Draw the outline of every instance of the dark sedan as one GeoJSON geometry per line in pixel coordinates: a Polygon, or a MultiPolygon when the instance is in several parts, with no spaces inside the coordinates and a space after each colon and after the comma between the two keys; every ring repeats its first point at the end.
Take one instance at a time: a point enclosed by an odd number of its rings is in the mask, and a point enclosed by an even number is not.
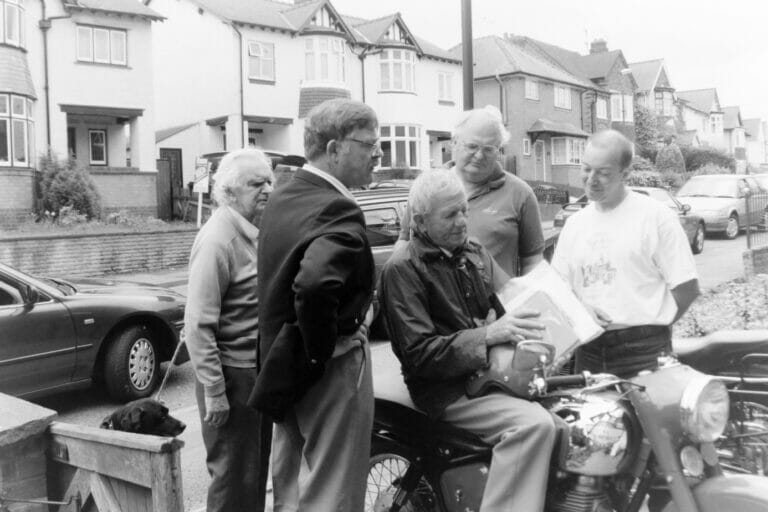
{"type": "Polygon", "coordinates": [[[178,342],[183,325],[184,297],[168,289],[99,280],[86,280],[71,282],[55,278],[36,278],[0,263],[0,392],[28,398],[89,386],[94,382],[102,383],[110,395],[119,400],[128,401],[150,395],[160,381],[160,362],[170,359],[178,342]]]}
{"type": "MultiPolygon", "coordinates": [[[[702,252],[704,246],[705,222],[702,217],[691,212],[691,205],[683,204],[666,189],[654,187],[643,187],[633,186],[629,187],[636,192],[647,195],[663,203],[676,212],[688,239],[693,253],[698,254],[702,252]]],[[[559,227],[563,226],[570,216],[585,207],[588,203],[586,195],[582,195],[575,202],[564,205],[554,218],[554,226],[559,227]]]]}

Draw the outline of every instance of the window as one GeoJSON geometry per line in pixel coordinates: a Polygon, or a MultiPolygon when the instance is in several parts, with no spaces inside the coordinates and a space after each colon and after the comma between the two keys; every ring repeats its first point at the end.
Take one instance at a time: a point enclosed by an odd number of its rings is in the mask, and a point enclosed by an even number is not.
{"type": "Polygon", "coordinates": [[[710,117],[710,123],[711,133],[717,135],[722,134],[722,118],[720,114],[712,114],[710,117]]]}
{"type": "Polygon", "coordinates": [[[438,75],[438,97],[439,101],[450,102],[454,102],[453,91],[453,73],[439,72],[438,75]]]}
{"type": "Polygon", "coordinates": [[[248,75],[249,79],[266,80],[275,81],[274,52],[274,44],[254,41],[248,43],[249,64],[248,75]]]}
{"type": "Polygon", "coordinates": [[[345,54],[346,46],[343,40],[336,37],[319,36],[307,38],[305,42],[305,79],[310,82],[324,82],[345,83],[345,54]]]}
{"type": "Polygon", "coordinates": [[[420,135],[420,127],[409,125],[386,125],[380,127],[380,134],[381,146],[383,155],[381,159],[381,167],[386,168],[400,168],[419,167],[420,135]]]}
{"type": "Polygon", "coordinates": [[[415,92],[415,64],[416,60],[414,51],[405,50],[385,49],[380,56],[380,89],[386,91],[398,91],[415,92]]]}
{"type": "Polygon", "coordinates": [[[668,91],[655,91],[655,109],[656,113],[660,115],[669,116],[673,115],[673,102],[672,93],[668,91]]]}
{"type": "Polygon", "coordinates": [[[608,119],[607,112],[607,100],[604,98],[597,98],[596,103],[596,117],[599,119],[608,119]]]}
{"type": "Polygon", "coordinates": [[[27,98],[14,95],[0,94],[0,166],[31,167],[30,161],[34,155],[34,131],[33,102],[27,98]]]}
{"type": "Polygon", "coordinates": [[[611,121],[622,122],[623,120],[622,94],[611,94],[611,121]]]}
{"type": "Polygon", "coordinates": [[[77,30],[77,59],[82,62],[91,62],[105,64],[119,65],[123,66],[127,65],[127,32],[124,30],[78,25],[77,30]]]}
{"type": "Polygon", "coordinates": [[[585,143],[584,139],[578,139],[570,137],[556,137],[552,139],[552,161],[553,165],[576,165],[580,164],[583,155],[585,143]]]}
{"type": "Polygon", "coordinates": [[[339,32],[343,30],[335,16],[331,14],[327,7],[324,7],[318,11],[310,21],[310,25],[333,30],[339,32]]]}
{"type": "Polygon", "coordinates": [[[527,78],[525,80],[525,98],[533,100],[539,100],[539,91],[538,82],[527,78]]]}
{"type": "Polygon", "coordinates": [[[107,165],[106,140],[106,130],[89,130],[90,163],[92,165],[107,165]]]}
{"type": "Polygon", "coordinates": [[[23,0],[0,0],[0,43],[4,42],[11,45],[23,47],[25,44],[25,35],[24,31],[25,27],[23,0]]]}
{"type": "Polygon", "coordinates": [[[623,106],[624,122],[629,123],[633,123],[634,119],[633,113],[634,109],[634,103],[632,95],[623,95],[623,106]]]}
{"type": "Polygon", "coordinates": [[[569,87],[555,85],[554,92],[555,92],[554,105],[556,107],[571,110],[571,91],[569,87]]]}
{"type": "Polygon", "coordinates": [[[523,155],[526,156],[530,156],[531,154],[531,146],[530,139],[524,137],[523,142],[523,155]]]}

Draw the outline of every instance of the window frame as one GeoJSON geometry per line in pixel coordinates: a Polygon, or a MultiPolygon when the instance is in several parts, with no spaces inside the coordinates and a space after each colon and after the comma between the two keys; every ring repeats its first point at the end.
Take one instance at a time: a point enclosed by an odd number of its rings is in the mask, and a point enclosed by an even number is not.
{"type": "Polygon", "coordinates": [[[379,56],[379,92],[411,93],[416,94],[416,64],[417,60],[415,51],[409,49],[399,48],[384,48],[379,56]],[[387,75],[388,79],[386,85],[384,82],[384,73],[381,71],[385,68],[388,70],[387,75]],[[396,88],[395,81],[399,78],[401,86],[396,88]],[[400,57],[395,59],[395,52],[401,52],[400,57]],[[410,88],[408,88],[408,83],[409,71],[410,69],[410,88]],[[399,65],[399,77],[396,76],[396,69],[399,65]]]}
{"type": "Polygon", "coordinates": [[[346,65],[346,57],[347,45],[345,40],[339,37],[320,35],[314,35],[305,37],[304,50],[304,64],[305,68],[304,75],[305,82],[310,83],[336,84],[346,87],[347,72],[346,65]],[[334,63],[336,68],[337,80],[331,79],[331,69],[334,63]],[[323,70],[323,55],[325,57],[327,78],[322,78],[323,70]],[[310,60],[312,64],[312,70],[313,76],[310,78],[308,73],[310,60]],[[322,42],[325,42],[326,49],[322,49],[322,42]],[[335,45],[339,49],[334,49],[335,45]],[[331,61],[335,59],[335,63],[331,61]]]}
{"type": "Polygon", "coordinates": [[[554,107],[566,110],[572,110],[571,87],[556,84],[554,86],[554,107]]]}
{"type": "Polygon", "coordinates": [[[0,30],[0,43],[4,42],[6,44],[23,48],[25,47],[24,20],[25,10],[24,5],[18,2],[9,0],[0,0],[0,5],[2,5],[2,12],[0,16],[2,27],[0,30]],[[12,40],[8,35],[8,25],[10,18],[7,13],[12,10],[15,14],[14,18],[16,38],[12,40]]]}
{"type": "Polygon", "coordinates": [[[83,63],[124,67],[128,66],[128,29],[103,26],[81,24],[77,24],[75,36],[76,50],[76,58],[77,62],[83,63]],[[113,34],[118,35],[117,32],[122,38],[123,49],[122,54],[122,59],[114,58],[113,51],[113,34]],[[97,33],[106,33],[105,44],[106,42],[105,56],[96,56],[99,52],[96,43],[97,33]],[[88,36],[88,42],[89,55],[85,55],[81,54],[81,46],[82,38],[88,36]]]}
{"type": "Polygon", "coordinates": [[[454,89],[453,84],[453,78],[454,74],[452,72],[444,71],[438,71],[438,102],[445,102],[454,103],[455,99],[453,93],[454,89]],[[444,94],[447,90],[448,94],[444,94]]]}
{"type": "Polygon", "coordinates": [[[106,129],[92,129],[88,128],[89,165],[95,166],[107,166],[108,161],[107,142],[107,137],[108,133],[106,129]],[[96,133],[103,133],[103,151],[104,157],[103,161],[99,160],[94,160],[93,155],[94,144],[93,142],[92,135],[96,133]]]}
{"type": "Polygon", "coordinates": [[[421,162],[421,135],[422,137],[421,125],[409,124],[387,124],[380,126],[379,131],[383,155],[380,162],[380,168],[420,168],[421,162]],[[405,157],[404,156],[405,166],[401,166],[397,165],[399,155],[397,150],[398,142],[404,143],[405,157]],[[397,135],[397,128],[403,128],[403,135],[397,135]],[[388,155],[389,165],[385,165],[384,157],[388,155]],[[412,149],[412,144],[415,144],[415,155],[412,149]],[[388,152],[383,151],[388,146],[388,152]],[[410,135],[413,129],[414,135],[410,135]],[[384,135],[385,130],[389,133],[384,135]]]}
{"type": "Polygon", "coordinates": [[[552,165],[581,165],[585,146],[585,140],[580,138],[565,136],[560,137],[551,137],[551,143],[552,165]],[[563,141],[565,152],[565,161],[558,161],[557,157],[558,155],[555,146],[556,142],[560,142],[563,141]]]}
{"type": "Polygon", "coordinates": [[[598,97],[596,100],[595,114],[597,119],[608,120],[608,100],[603,97],[598,97]]]}
{"type": "Polygon", "coordinates": [[[537,101],[540,100],[539,82],[529,78],[525,78],[525,99],[533,100],[537,101]]]}
{"type": "Polygon", "coordinates": [[[275,57],[275,44],[270,42],[254,40],[250,40],[247,42],[248,48],[247,47],[249,63],[248,68],[248,78],[251,80],[274,82],[276,81],[275,57]],[[251,64],[254,58],[259,59],[259,71],[258,75],[251,75],[251,64]],[[265,61],[271,61],[271,76],[264,73],[264,65],[265,61]],[[268,58],[264,56],[264,47],[271,47],[271,57],[268,58]],[[252,45],[257,45],[259,48],[259,55],[254,54],[252,45]]]}
{"type": "Polygon", "coordinates": [[[526,138],[528,137],[522,139],[522,152],[524,156],[531,156],[531,143],[530,138],[526,138]]]}
{"type": "Polygon", "coordinates": [[[4,159],[0,161],[0,167],[16,167],[27,168],[32,167],[31,161],[35,154],[34,139],[34,103],[29,97],[2,92],[0,96],[0,122],[5,126],[5,133],[4,142],[7,152],[4,159]],[[20,144],[23,150],[18,152],[20,144]]]}

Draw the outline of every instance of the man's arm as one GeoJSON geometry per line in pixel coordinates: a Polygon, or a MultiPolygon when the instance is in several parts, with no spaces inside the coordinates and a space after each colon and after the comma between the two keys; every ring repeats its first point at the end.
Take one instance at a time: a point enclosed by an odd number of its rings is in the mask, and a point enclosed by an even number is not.
{"type": "Polygon", "coordinates": [[[521,207],[520,212],[520,221],[518,245],[518,252],[520,256],[520,261],[521,275],[524,275],[532,270],[537,264],[543,260],[544,244],[544,238],[538,203],[535,196],[531,190],[529,190],[521,207]]]}
{"type": "Polygon", "coordinates": [[[692,279],[681,284],[671,290],[671,292],[677,305],[677,312],[672,322],[673,324],[682,316],[683,316],[690,306],[700,293],[699,284],[697,279],[692,279]]]}
{"type": "Polygon", "coordinates": [[[524,275],[531,271],[543,260],[543,253],[539,253],[530,256],[520,257],[521,274],[524,275]]]}

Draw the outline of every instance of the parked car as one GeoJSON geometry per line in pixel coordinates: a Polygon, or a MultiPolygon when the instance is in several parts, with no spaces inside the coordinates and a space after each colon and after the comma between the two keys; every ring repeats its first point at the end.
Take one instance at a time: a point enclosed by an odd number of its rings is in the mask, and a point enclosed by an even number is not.
{"type": "MultiPolygon", "coordinates": [[[[265,155],[271,159],[273,170],[276,171],[283,170],[282,167],[286,167],[291,169],[301,167],[306,162],[306,158],[300,155],[288,154],[279,151],[262,149],[265,155]]],[[[211,165],[210,170],[212,175],[216,172],[221,159],[229,152],[225,151],[204,154],[202,157],[207,159],[211,165]]]]}
{"type": "MultiPolygon", "coordinates": [[[[692,213],[690,205],[680,203],[668,190],[655,187],[639,187],[631,186],[630,190],[647,195],[662,202],[676,212],[688,239],[693,253],[698,254],[702,252],[704,245],[704,238],[706,227],[705,220],[699,215],[692,213]]],[[[571,203],[566,204],[556,215],[554,221],[555,226],[563,226],[569,217],[586,206],[589,202],[585,193],[571,203]]]]}
{"type": "MultiPolygon", "coordinates": [[[[79,280],[71,282],[63,279],[35,277],[0,263],[0,392],[26,398],[90,386],[94,382],[103,383],[109,394],[118,400],[127,401],[149,396],[160,381],[160,363],[170,359],[179,341],[183,323],[185,301],[183,296],[167,289],[101,280],[79,280]]],[[[185,349],[176,364],[189,358],[185,349]]]]}
{"type": "Polygon", "coordinates": [[[389,257],[399,236],[401,226],[401,222],[408,200],[409,189],[404,187],[386,187],[377,189],[363,190],[356,190],[352,192],[363,212],[366,223],[366,231],[372,250],[376,266],[377,277],[383,265],[389,257]]]}
{"type": "Polygon", "coordinates": [[[733,239],[737,237],[740,229],[744,228],[748,225],[755,225],[763,223],[764,213],[762,208],[752,208],[747,218],[746,204],[745,197],[750,194],[756,201],[768,199],[768,194],[763,190],[752,176],[736,174],[695,175],[683,185],[677,193],[677,199],[690,205],[693,213],[701,216],[704,220],[707,233],[723,233],[727,239],[733,239]]]}

